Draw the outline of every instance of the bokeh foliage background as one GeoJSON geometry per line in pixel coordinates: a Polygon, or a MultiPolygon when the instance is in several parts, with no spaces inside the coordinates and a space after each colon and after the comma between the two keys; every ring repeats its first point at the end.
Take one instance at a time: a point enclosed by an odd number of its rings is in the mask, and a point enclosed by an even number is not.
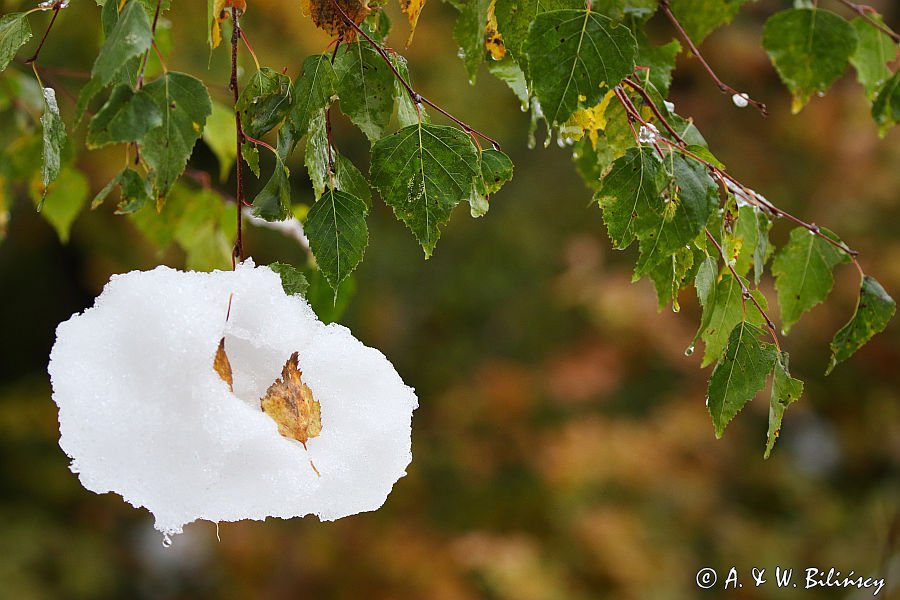
{"type": "MultiPolygon", "coordinates": [[[[651,283],[630,284],[633,256],[611,251],[598,210],[575,173],[567,149],[526,147],[528,117],[505,87],[483,70],[471,88],[451,34],[455,9],[434,1],[425,8],[408,58],[417,89],[500,141],[516,165],[515,179],[494,198],[488,216],[472,221],[460,207],[433,258],[426,262],[413,238],[379,201],[369,216],[371,242],[342,320],[366,343],[382,349],[421,398],[413,426],[413,464],[381,510],[321,525],[315,518],[220,525],[193,524],[165,550],[147,512],[81,489],[60,449],[46,365],[56,323],[90,305],[111,274],[163,264],[183,267],[187,256],[176,246],[161,252],[127,220],[106,207],[79,215],[66,245],[35,211],[24,179],[3,199],[13,210],[0,260],[0,596],[14,598],[240,598],[495,599],[868,597],[839,591],[780,591],[771,586],[701,593],[693,583],[699,567],[831,567],[889,578],[881,597],[900,597],[900,337],[895,324],[826,379],[827,342],[853,311],[857,282],[852,266],[841,267],[832,299],[811,312],[786,338],[794,373],[806,381],[806,394],[787,414],[781,439],[769,461],[762,461],[768,401],[759,397],[717,442],[704,404],[706,373],[698,368],[699,356],[683,356],[698,320],[696,302],[686,294],[681,314],[657,313],[651,283]]],[[[835,230],[862,254],[862,263],[895,297],[900,287],[900,131],[880,140],[852,73],[797,115],[759,43],[764,16],[790,3],[767,0],[747,5],[734,24],[711,35],[703,50],[723,78],[769,103],[771,117],[736,108],[705,77],[696,61],[682,56],[671,93],[679,113],[693,116],[716,154],[737,177],[789,211],[835,230]]],[[[302,17],[295,2],[253,0],[243,25],[262,63],[295,76],[305,55],[322,51],[329,40],[302,17]]],[[[41,59],[48,81],[59,88],[64,119],[97,51],[99,8],[84,0],[63,12],[41,59]]],[[[227,103],[227,51],[205,49],[205,3],[175,2],[168,65],[203,77],[215,99],[227,103]]],[[[248,227],[244,244],[256,262],[303,262],[303,249],[277,232],[248,227]]],[[[121,168],[120,150],[78,151],[77,163],[95,193],[121,168]]],[[[341,150],[365,169],[368,150],[364,137],[338,116],[334,135],[341,150]]],[[[232,185],[217,183],[218,164],[201,142],[190,168],[211,173],[214,188],[231,194],[232,185]]],[[[313,202],[302,164],[292,168],[295,202],[313,202]]],[[[396,28],[389,42],[402,47],[407,27],[393,5],[396,28]]],[[[900,6],[887,1],[873,3],[896,26],[900,6]]],[[[778,222],[772,241],[783,244],[789,228],[778,222]]],[[[83,127],[70,137],[70,149],[80,147],[83,127]]],[[[203,195],[189,184],[186,202],[203,195]]],[[[0,2],[3,13],[25,3],[0,2]]],[[[659,22],[660,42],[673,33],[659,22]]],[[[38,33],[49,14],[32,20],[38,33]]]]}

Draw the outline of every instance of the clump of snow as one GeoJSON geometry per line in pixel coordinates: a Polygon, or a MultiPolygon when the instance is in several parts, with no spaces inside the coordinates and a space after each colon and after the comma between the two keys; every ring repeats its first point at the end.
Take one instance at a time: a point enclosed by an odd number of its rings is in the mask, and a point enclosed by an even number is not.
{"type": "Polygon", "coordinates": [[[325,521],[379,508],[411,460],[411,417],[418,399],[381,352],[363,345],[344,326],[322,324],[302,297],[285,295],[277,273],[248,261],[232,272],[182,272],[165,267],[113,276],[93,307],[59,325],[49,367],[55,401],[59,408],[60,446],[72,459],[71,467],[86,488],[97,493],[116,492],[136,507],[147,507],[156,518],[155,527],[167,535],[181,532],[184,525],[200,518],[215,522],[315,514],[325,521]],[[295,350],[304,380],[321,406],[322,433],[304,445],[280,435],[275,421],[261,411],[260,400],[295,350]],[[234,377],[234,394],[213,368],[213,358],[223,334],[234,377]],[[225,321],[230,296],[232,300],[229,319],[225,321]]]}
{"type": "Polygon", "coordinates": [[[732,100],[735,106],[739,108],[744,108],[748,106],[749,102],[749,95],[745,93],[736,93],[732,96],[732,100]]]}

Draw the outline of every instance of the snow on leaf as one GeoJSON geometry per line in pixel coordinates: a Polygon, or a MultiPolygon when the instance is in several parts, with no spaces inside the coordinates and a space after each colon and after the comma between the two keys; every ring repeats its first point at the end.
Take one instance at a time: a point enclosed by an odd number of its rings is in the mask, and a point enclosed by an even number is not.
{"type": "Polygon", "coordinates": [[[301,9],[304,16],[310,17],[316,26],[332,36],[341,37],[346,42],[352,42],[356,36],[356,31],[347,21],[335,5],[335,2],[346,15],[357,25],[361,24],[371,11],[366,0],[301,0],[301,9]]]}
{"type": "Polygon", "coordinates": [[[311,389],[302,381],[302,374],[298,367],[298,353],[294,352],[286,362],[281,373],[281,377],[271,384],[260,401],[261,409],[278,424],[278,430],[281,435],[298,441],[305,447],[308,440],[317,436],[322,432],[321,409],[319,402],[314,399],[311,389]]]}
{"type": "Polygon", "coordinates": [[[49,364],[54,400],[59,407],[60,447],[72,458],[72,468],[86,488],[97,493],[115,492],[136,507],[146,507],[155,517],[157,529],[172,535],[194,520],[231,521],[316,515],[325,521],[379,508],[411,462],[410,425],[417,399],[382,353],[358,342],[344,326],[323,324],[302,297],[286,295],[279,274],[246,261],[233,271],[183,272],[165,267],[113,276],[94,306],[59,325],[49,364]],[[308,448],[279,434],[279,424],[261,409],[262,400],[277,378],[298,392],[307,409],[306,427],[291,427],[299,441],[312,438],[318,427],[312,418],[312,400],[304,401],[300,382],[313,391],[322,428],[308,448]],[[233,393],[212,364],[222,335],[232,369],[233,393]],[[222,308],[232,293],[234,299],[223,333],[222,308]],[[321,471],[321,478],[306,465],[312,459],[321,471]]]}

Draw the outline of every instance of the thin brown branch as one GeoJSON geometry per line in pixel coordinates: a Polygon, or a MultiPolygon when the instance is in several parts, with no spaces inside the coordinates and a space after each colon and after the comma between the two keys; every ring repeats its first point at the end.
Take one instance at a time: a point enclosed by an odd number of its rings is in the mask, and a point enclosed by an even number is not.
{"type": "Polygon", "coordinates": [[[243,263],[245,257],[242,234],[242,206],[245,202],[244,196],[242,166],[241,150],[245,137],[242,127],[240,111],[236,107],[239,97],[239,87],[237,74],[238,58],[238,45],[241,35],[238,9],[232,7],[231,12],[233,27],[231,42],[231,75],[229,87],[232,91],[235,105],[236,147],[235,171],[236,175],[236,214],[237,224],[235,245],[232,256],[233,267],[236,259],[243,263]]]}
{"type": "Polygon", "coordinates": [[[759,313],[763,318],[777,348],[780,354],[781,350],[780,343],[774,323],[746,285],[735,269],[732,263],[728,259],[719,243],[707,228],[704,230],[707,238],[712,242],[730,271],[741,287],[742,293],[742,303],[749,298],[759,313]]]}
{"type": "Polygon", "coordinates": [[[415,91],[407,81],[402,76],[389,57],[385,48],[379,44],[353,21],[335,0],[331,0],[333,5],[339,12],[346,23],[350,26],[371,45],[387,64],[396,78],[406,90],[415,105],[425,104],[437,111],[455,123],[467,133],[481,138],[491,144],[494,149],[499,151],[501,148],[498,142],[470,126],[424,96],[415,91]]]}
{"type": "MultiPolygon", "coordinates": [[[[152,48],[148,48],[144,56],[139,74],[136,85],[136,87],[139,91],[143,87],[145,74],[149,59],[151,49],[152,48]]],[[[155,35],[158,23],[158,21],[161,9],[161,0],[157,0],[157,2],[151,28],[151,47],[155,44],[155,35]]]]}
{"type": "Polygon", "coordinates": [[[62,1],[57,1],[53,6],[53,15],[43,35],[39,44],[34,53],[30,58],[26,59],[25,63],[28,64],[36,62],[43,47],[57,19],[59,13],[62,7],[62,1]]]}
{"type": "Polygon", "coordinates": [[[848,0],[836,0],[840,3],[855,13],[873,27],[888,36],[895,43],[900,44],[900,35],[884,24],[877,21],[870,15],[877,14],[876,10],[870,6],[857,4],[848,0]]]}
{"type": "Polygon", "coordinates": [[[721,80],[700,52],[672,11],[667,0],[660,0],[659,5],[662,11],[677,30],[691,51],[699,61],[708,75],[713,81],[722,93],[729,94],[733,97],[738,96],[744,98],[748,104],[752,105],[764,116],[768,116],[768,111],[765,104],[750,97],[745,92],[740,92],[721,80]]]}

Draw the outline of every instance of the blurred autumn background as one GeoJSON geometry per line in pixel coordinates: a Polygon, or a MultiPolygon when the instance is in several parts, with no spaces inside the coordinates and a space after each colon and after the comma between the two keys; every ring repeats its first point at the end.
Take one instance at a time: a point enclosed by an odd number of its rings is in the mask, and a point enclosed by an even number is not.
{"type": "MultiPolygon", "coordinates": [[[[194,523],[165,550],[148,514],[109,494],[100,497],[82,489],[61,451],[46,366],[57,323],[90,305],[111,274],[163,264],[185,267],[185,253],[176,245],[160,252],[127,218],[113,215],[111,204],[79,214],[66,245],[35,209],[25,186],[4,200],[12,209],[0,255],[0,594],[5,598],[299,598],[576,600],[594,598],[861,598],[873,591],[779,590],[773,587],[699,591],[693,580],[700,567],[729,568],[820,567],[888,578],[881,598],[900,598],[900,327],[896,322],[827,379],[823,374],[830,338],[852,313],[858,280],[852,266],[840,267],[831,299],[805,317],[785,341],[795,375],[807,381],[803,400],[789,409],[780,441],[768,462],[763,460],[768,400],[762,396],[749,405],[718,442],[704,404],[707,371],[685,353],[699,319],[693,293],[682,294],[682,313],[658,312],[651,283],[631,284],[632,254],[611,251],[597,207],[575,172],[568,149],[527,147],[528,118],[508,89],[483,69],[471,88],[451,34],[456,9],[432,0],[423,12],[408,59],[416,88],[499,141],[516,164],[515,177],[494,199],[488,216],[475,221],[460,207],[428,262],[410,234],[379,201],[369,217],[370,244],[341,319],[363,341],[382,350],[420,397],[413,427],[413,462],[381,510],[326,524],[313,518],[220,524],[194,523]]],[[[767,0],[747,5],[733,25],[717,31],[703,45],[704,52],[723,79],[769,104],[771,117],[736,108],[706,77],[695,60],[682,54],[670,98],[681,115],[693,116],[715,152],[733,174],[784,208],[833,229],[861,253],[862,264],[897,298],[900,292],[900,130],[879,140],[860,86],[849,71],[828,95],[791,117],[789,99],[759,44],[764,17],[792,3],[767,0]]],[[[262,63],[295,77],[305,55],[323,51],[329,40],[302,17],[296,2],[251,0],[243,26],[262,63]]],[[[71,123],[73,101],[98,49],[99,8],[84,0],[63,11],[41,58],[49,84],[57,87],[64,119],[71,123]]],[[[227,49],[207,53],[204,2],[176,2],[166,21],[169,66],[204,78],[214,99],[227,103],[227,49]]],[[[122,151],[85,151],[83,126],[69,137],[92,196],[119,170],[122,151]]],[[[298,243],[276,232],[248,226],[244,245],[257,263],[305,261],[298,243]]],[[[368,147],[362,135],[337,116],[334,135],[340,150],[366,169],[368,147]]],[[[219,184],[217,159],[200,141],[190,168],[211,173],[213,188],[230,195],[233,183],[219,184]]],[[[298,153],[292,169],[295,203],[314,199],[298,153]]],[[[402,49],[408,29],[396,6],[389,6],[396,27],[389,42],[402,49]]],[[[896,29],[900,5],[873,1],[896,29]]],[[[19,57],[28,55],[51,15],[33,17],[36,35],[19,57]]],[[[651,27],[660,43],[671,38],[672,30],[657,18],[651,27]]],[[[789,227],[777,222],[772,241],[783,245],[789,227]]],[[[3,12],[34,4],[5,1],[3,12]]],[[[19,62],[9,70],[31,72],[19,62]]]]}

